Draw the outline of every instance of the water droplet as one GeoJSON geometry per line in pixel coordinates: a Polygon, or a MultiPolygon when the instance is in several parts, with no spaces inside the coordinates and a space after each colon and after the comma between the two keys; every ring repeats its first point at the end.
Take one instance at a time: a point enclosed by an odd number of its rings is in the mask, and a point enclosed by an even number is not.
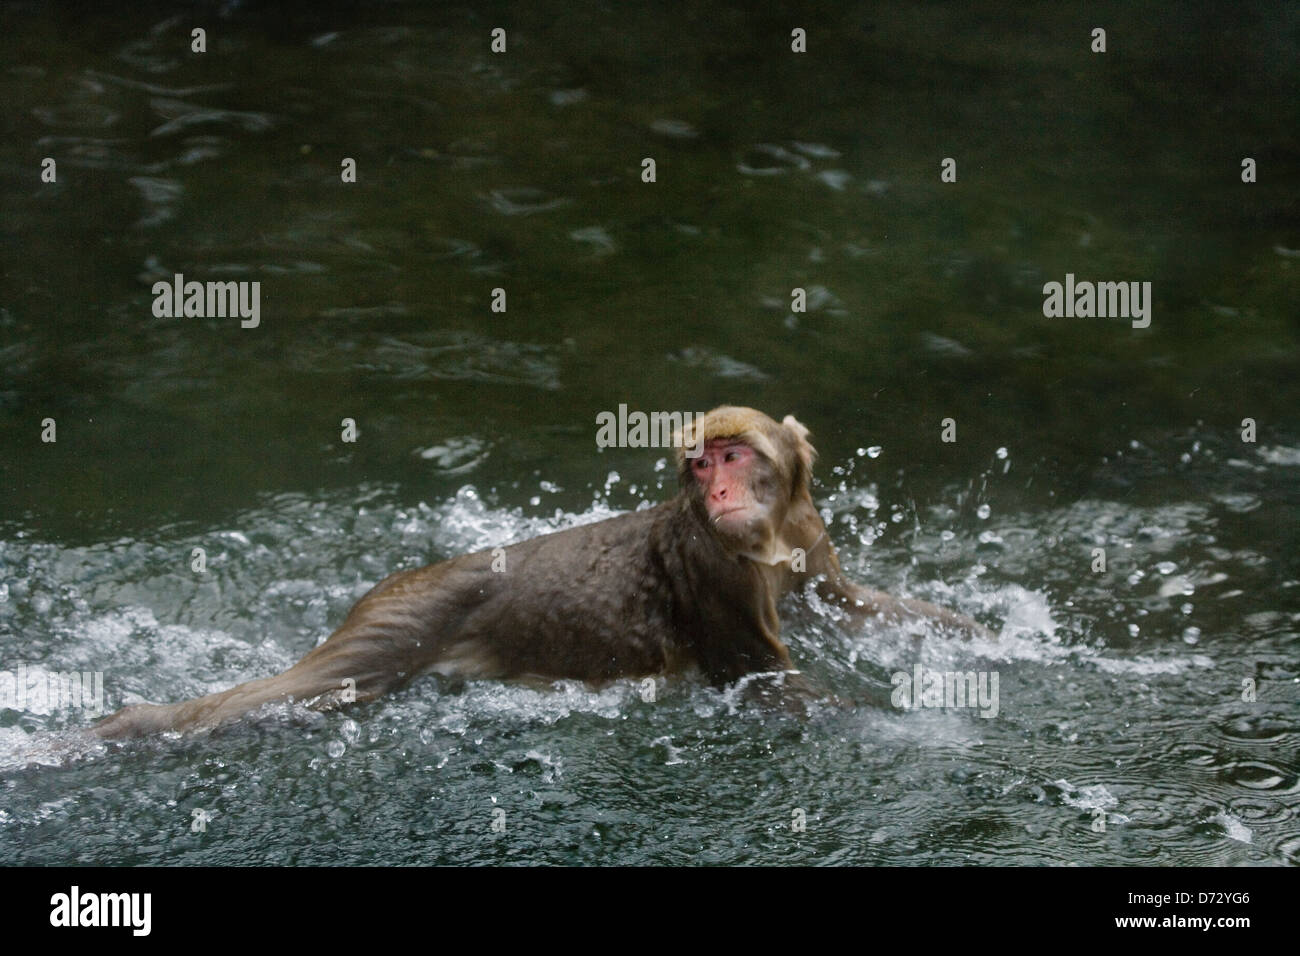
{"type": "Polygon", "coordinates": [[[549,99],[552,104],[556,106],[566,106],[575,104],[584,101],[587,97],[587,90],[580,88],[574,89],[553,90],[549,95],[549,99]]]}
{"type": "Polygon", "coordinates": [[[1182,637],[1184,642],[1190,645],[1198,644],[1201,633],[1201,629],[1194,626],[1190,626],[1183,631],[1182,637]]]}
{"type": "Polygon", "coordinates": [[[654,120],[650,125],[650,129],[658,134],[677,139],[693,139],[698,137],[699,133],[690,123],[682,120],[667,118],[654,120]]]}
{"type": "Polygon", "coordinates": [[[990,507],[987,503],[979,505],[976,511],[977,516],[982,520],[988,519],[991,513],[990,507]]]}
{"type": "Polygon", "coordinates": [[[816,178],[831,188],[837,191],[843,191],[852,178],[851,174],[842,170],[826,170],[816,174],[816,178]]]}
{"type": "Polygon", "coordinates": [[[870,458],[878,458],[882,452],[882,446],[872,446],[867,449],[867,453],[870,458]]]}
{"type": "Polygon", "coordinates": [[[342,756],[346,748],[343,742],[339,740],[334,740],[329,742],[327,749],[327,753],[332,759],[336,759],[342,756]]]}

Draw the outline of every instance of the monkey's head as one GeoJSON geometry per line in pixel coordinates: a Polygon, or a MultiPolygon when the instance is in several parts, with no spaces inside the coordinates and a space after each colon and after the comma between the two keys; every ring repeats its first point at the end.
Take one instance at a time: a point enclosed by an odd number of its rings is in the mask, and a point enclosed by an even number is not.
{"type": "Polygon", "coordinates": [[[807,496],[815,450],[807,441],[808,429],[788,414],[781,424],[752,408],[719,406],[683,428],[676,451],[682,492],[688,495],[696,513],[730,551],[771,564],[783,558],[780,532],[793,503],[807,496]],[[697,457],[688,457],[687,451],[701,451],[697,457]]]}

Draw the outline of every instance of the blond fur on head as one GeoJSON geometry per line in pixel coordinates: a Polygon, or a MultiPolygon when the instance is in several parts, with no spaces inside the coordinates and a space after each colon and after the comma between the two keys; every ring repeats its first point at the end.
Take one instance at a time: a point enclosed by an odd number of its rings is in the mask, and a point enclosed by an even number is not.
{"type": "Polygon", "coordinates": [[[698,417],[676,435],[676,455],[679,474],[684,481],[690,476],[686,448],[703,447],[708,441],[719,439],[740,439],[768,460],[784,477],[792,491],[808,485],[816,452],[808,441],[809,430],[791,415],[787,415],[781,423],[752,408],[737,406],[720,406],[698,417]]]}

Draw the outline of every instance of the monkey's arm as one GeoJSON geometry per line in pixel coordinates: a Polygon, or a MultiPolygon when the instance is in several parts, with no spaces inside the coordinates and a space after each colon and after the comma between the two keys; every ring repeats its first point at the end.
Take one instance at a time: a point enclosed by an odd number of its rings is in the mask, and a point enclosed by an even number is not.
{"type": "Polygon", "coordinates": [[[858,621],[877,620],[890,624],[901,624],[921,620],[930,622],[942,632],[966,639],[976,638],[997,640],[994,633],[970,617],[922,600],[899,598],[854,582],[842,573],[836,554],[823,538],[823,547],[815,549],[810,561],[819,576],[817,590],[822,599],[846,610],[858,621]]]}
{"type": "Polygon", "coordinates": [[[818,593],[824,599],[844,609],[859,620],[872,619],[891,624],[905,624],[911,621],[924,620],[931,622],[943,632],[966,639],[977,638],[996,641],[996,634],[968,616],[919,599],[898,598],[881,591],[868,588],[851,581],[841,575],[838,580],[826,579],[818,585],[818,593]]]}

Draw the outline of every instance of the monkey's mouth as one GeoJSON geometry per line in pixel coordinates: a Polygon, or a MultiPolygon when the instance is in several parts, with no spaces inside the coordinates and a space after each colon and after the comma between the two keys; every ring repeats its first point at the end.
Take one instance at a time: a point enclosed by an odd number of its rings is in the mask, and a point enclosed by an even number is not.
{"type": "Polygon", "coordinates": [[[750,505],[739,505],[728,508],[713,515],[710,520],[712,527],[727,540],[747,542],[751,539],[760,523],[755,508],[750,505]]]}

